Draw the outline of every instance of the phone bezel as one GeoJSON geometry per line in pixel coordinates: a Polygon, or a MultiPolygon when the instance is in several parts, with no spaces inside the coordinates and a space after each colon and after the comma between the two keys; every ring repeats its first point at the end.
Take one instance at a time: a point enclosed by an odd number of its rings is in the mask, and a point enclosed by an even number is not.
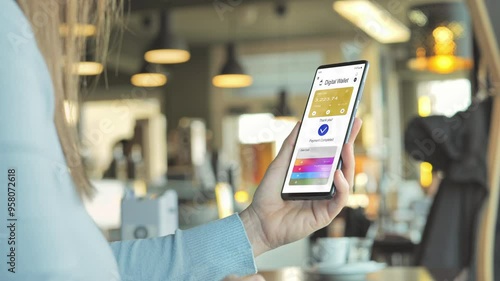
{"type": "MultiPolygon", "coordinates": [[[[320,69],[341,67],[346,66],[364,64],[363,72],[360,77],[361,81],[355,98],[353,110],[350,117],[348,126],[344,140],[344,145],[348,141],[350,133],[352,129],[353,121],[356,115],[358,105],[363,93],[366,77],[369,66],[368,61],[364,60],[355,61],[323,65],[322,65],[317,68],[313,78],[308,98],[306,102],[306,107],[303,114],[297,137],[300,135],[304,118],[306,116],[309,100],[313,94],[312,92],[317,74],[320,69]]],[[[336,188],[333,181],[329,192],[294,193],[285,193],[283,192],[286,182],[286,175],[285,177],[281,191],[281,196],[283,200],[313,200],[330,199],[334,196],[336,188]]],[[[342,161],[341,155],[339,161],[335,170],[341,169],[342,161]]],[[[295,152],[296,146],[296,140],[292,151],[295,152]]],[[[288,176],[290,165],[289,163],[286,174],[288,176]]]]}

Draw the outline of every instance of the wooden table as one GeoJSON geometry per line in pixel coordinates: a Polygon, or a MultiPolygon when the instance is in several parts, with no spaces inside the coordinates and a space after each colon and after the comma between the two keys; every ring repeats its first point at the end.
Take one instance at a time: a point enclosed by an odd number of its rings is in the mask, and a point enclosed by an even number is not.
{"type": "Polygon", "coordinates": [[[348,281],[417,281],[434,281],[453,280],[458,274],[458,270],[447,269],[443,270],[430,270],[430,271],[423,267],[389,267],[373,273],[367,274],[366,279],[350,278],[348,276],[341,278],[334,278],[324,275],[314,274],[310,274],[297,267],[289,267],[272,271],[260,271],[259,273],[268,281],[348,281]]]}

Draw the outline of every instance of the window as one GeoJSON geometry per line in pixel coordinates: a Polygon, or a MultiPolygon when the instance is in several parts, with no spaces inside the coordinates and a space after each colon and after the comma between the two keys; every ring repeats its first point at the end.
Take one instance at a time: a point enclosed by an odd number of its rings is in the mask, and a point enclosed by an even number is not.
{"type": "Polygon", "coordinates": [[[459,111],[463,111],[469,107],[471,103],[471,85],[469,79],[456,79],[454,80],[426,81],[419,83],[417,87],[418,101],[418,110],[420,116],[437,115],[444,115],[449,117],[452,116],[459,111]]]}
{"type": "Polygon", "coordinates": [[[240,56],[241,62],[247,73],[252,76],[254,82],[251,86],[238,91],[239,94],[250,97],[265,97],[274,96],[282,89],[286,89],[289,94],[293,96],[299,95],[306,96],[310,88],[316,68],[324,62],[324,56],[322,51],[317,50],[315,51],[302,51],[244,55],[240,56]]]}

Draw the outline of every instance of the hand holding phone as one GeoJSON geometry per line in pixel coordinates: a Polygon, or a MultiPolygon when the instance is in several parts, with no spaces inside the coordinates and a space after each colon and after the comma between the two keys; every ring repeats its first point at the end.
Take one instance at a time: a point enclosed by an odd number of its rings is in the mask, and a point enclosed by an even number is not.
{"type": "Polygon", "coordinates": [[[343,145],[347,142],[361,97],[367,71],[369,66],[367,61],[357,61],[346,63],[318,66],[304,113],[292,156],[282,190],[281,195],[284,200],[301,200],[328,199],[332,198],[335,192],[334,177],[335,170],[341,168],[341,153],[343,145]]]}
{"type": "MultiPolygon", "coordinates": [[[[361,127],[361,120],[355,117],[355,108],[353,102],[357,103],[360,98],[365,75],[368,66],[367,62],[356,62],[333,66],[352,66],[341,71],[345,75],[354,75],[351,81],[352,93],[357,97],[349,99],[344,116],[348,116],[348,121],[344,121],[344,130],[336,133],[341,135],[341,140],[336,139],[333,145],[339,146],[335,151],[334,161],[342,155],[343,163],[340,171],[335,169],[341,166],[339,161],[333,162],[326,187],[322,185],[311,188],[319,191],[290,192],[287,188],[297,157],[299,145],[303,143],[299,131],[299,126],[302,133],[307,132],[306,116],[311,115],[325,114],[328,109],[323,104],[315,105],[325,112],[310,112],[312,102],[311,97],[317,90],[335,88],[331,81],[325,82],[325,79],[334,80],[329,76],[340,72],[323,72],[323,68],[331,68],[332,66],[323,66],[318,69],[314,82],[308,103],[302,122],[295,127],[282,146],[278,155],[269,167],[254,195],[253,200],[249,207],[239,214],[255,256],[288,243],[296,241],[329,224],[339,213],[348,201],[349,189],[353,185],[354,173],[354,158],[353,147],[354,141],[361,127]],[[315,199],[332,198],[334,191],[337,195],[331,200],[316,200],[298,201],[282,200],[282,198],[289,199],[315,199]],[[362,68],[355,68],[351,65],[355,65],[362,68]],[[358,70],[357,74],[352,70],[358,70]],[[280,188],[282,192],[280,197],[280,188]]],[[[309,132],[325,139],[332,138],[328,135],[339,129],[327,122],[328,129],[317,123],[315,127],[310,125],[309,132]]],[[[324,140],[323,147],[333,146],[324,140]]],[[[349,80],[341,80],[340,84],[349,83],[349,80]]],[[[307,188],[311,186],[305,185],[301,188],[307,188]]],[[[317,102],[325,102],[322,98],[317,102]]],[[[342,109],[336,108],[338,113],[342,109]]]]}
{"type": "Polygon", "coordinates": [[[353,145],[362,123],[359,118],[355,118],[352,127],[348,142],[344,145],[342,150],[343,164],[341,170],[334,171],[334,179],[336,190],[335,197],[331,200],[312,200],[302,201],[282,200],[280,193],[288,168],[298,134],[299,124],[294,128],[281,147],[280,151],[275,159],[271,164],[255,193],[251,205],[239,214],[244,226],[255,256],[259,255],[271,249],[296,241],[329,224],[339,213],[347,202],[354,177],[354,160],[353,145]]]}

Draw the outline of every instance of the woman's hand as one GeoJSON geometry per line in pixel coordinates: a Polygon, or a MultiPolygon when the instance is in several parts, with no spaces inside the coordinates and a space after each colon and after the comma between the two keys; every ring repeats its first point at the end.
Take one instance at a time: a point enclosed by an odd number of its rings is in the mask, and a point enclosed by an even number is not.
{"type": "Polygon", "coordinates": [[[354,122],[348,143],[344,145],[342,152],[342,170],[335,170],[334,181],[336,192],[333,199],[329,200],[285,201],[281,198],[281,191],[293,151],[299,126],[297,124],[284,143],[279,153],[268,169],[262,181],[256,191],[251,205],[240,214],[243,223],[250,241],[253,247],[254,257],[267,251],[305,237],[315,231],[328,225],[339,213],[347,202],[350,188],[353,184],[355,162],[353,148],[354,141],[361,128],[362,121],[357,117],[354,122]]]}

